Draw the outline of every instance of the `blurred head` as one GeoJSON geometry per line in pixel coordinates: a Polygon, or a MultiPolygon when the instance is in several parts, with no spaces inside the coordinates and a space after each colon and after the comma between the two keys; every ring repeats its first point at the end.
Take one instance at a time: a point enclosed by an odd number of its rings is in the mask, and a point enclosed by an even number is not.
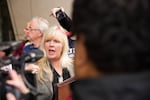
{"type": "MultiPolygon", "coordinates": [[[[44,57],[43,58],[39,60],[38,64],[41,70],[38,73],[38,79],[41,80],[45,77],[42,76],[46,75],[43,73],[49,73],[50,79],[51,81],[53,77],[52,72],[49,66],[49,63],[52,64],[52,62],[56,61],[60,63],[62,67],[69,68],[67,69],[71,71],[73,69],[72,67],[73,65],[72,60],[68,55],[69,48],[68,43],[67,35],[64,33],[67,31],[63,30],[60,26],[53,26],[48,29],[48,30],[44,32],[44,35],[41,43],[40,48],[44,53],[44,57]]],[[[73,75],[73,71],[71,74],[73,75]]]]}
{"type": "Polygon", "coordinates": [[[43,35],[44,31],[48,29],[49,25],[49,22],[45,19],[41,17],[36,17],[32,18],[32,19],[29,23],[28,22],[26,28],[24,29],[25,35],[25,36],[29,41],[33,42],[38,39],[42,39],[41,38],[43,35]]]}
{"type": "Polygon", "coordinates": [[[64,33],[67,31],[63,30],[60,26],[54,26],[50,28],[45,32],[41,47],[45,54],[45,56],[49,59],[50,63],[51,61],[60,60],[62,64],[65,63],[66,63],[66,62],[69,58],[68,53],[69,49],[67,35],[64,33]]]}
{"type": "Polygon", "coordinates": [[[6,57],[4,56],[6,55],[4,51],[0,51],[0,58],[6,57]]]}
{"type": "Polygon", "coordinates": [[[150,45],[149,47],[150,39],[150,30],[149,26],[150,22],[150,13],[149,15],[150,7],[150,1],[146,0],[90,0],[75,0],[73,7],[73,13],[72,18],[73,22],[72,26],[73,32],[77,37],[76,49],[75,60],[75,65],[76,74],[80,74],[76,72],[81,71],[81,69],[84,61],[89,60],[95,69],[96,69],[100,72],[112,73],[129,72],[134,72],[146,70],[150,68],[150,45]],[[80,60],[82,56],[82,60],[78,61],[80,60]]]}
{"type": "Polygon", "coordinates": [[[25,39],[27,39],[27,37],[29,32],[28,28],[29,30],[30,24],[29,22],[28,22],[25,27],[24,30],[23,29],[25,39]]]}

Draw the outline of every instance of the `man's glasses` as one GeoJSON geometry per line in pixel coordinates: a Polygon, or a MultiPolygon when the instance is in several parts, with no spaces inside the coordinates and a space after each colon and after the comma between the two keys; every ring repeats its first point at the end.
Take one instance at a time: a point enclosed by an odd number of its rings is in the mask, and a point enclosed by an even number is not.
{"type": "Polygon", "coordinates": [[[30,31],[40,31],[40,29],[36,29],[26,28],[24,30],[32,32],[30,31]]]}

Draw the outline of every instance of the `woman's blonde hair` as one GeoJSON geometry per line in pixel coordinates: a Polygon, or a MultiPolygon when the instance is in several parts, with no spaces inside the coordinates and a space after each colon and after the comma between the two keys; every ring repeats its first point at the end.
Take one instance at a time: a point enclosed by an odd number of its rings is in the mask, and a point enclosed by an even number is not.
{"type": "Polygon", "coordinates": [[[40,49],[44,52],[44,56],[40,61],[39,59],[38,64],[40,68],[40,70],[37,75],[37,79],[41,81],[45,81],[44,75],[47,74],[49,74],[49,78],[52,82],[53,78],[53,76],[52,71],[50,67],[50,62],[48,60],[45,50],[44,45],[46,41],[51,39],[54,38],[55,38],[61,41],[63,45],[62,53],[60,54],[62,54],[60,58],[60,62],[62,67],[66,67],[69,71],[72,77],[73,75],[73,61],[68,55],[69,48],[67,35],[65,33],[67,32],[60,26],[53,26],[49,28],[44,34],[43,40],[42,40],[40,49]]]}

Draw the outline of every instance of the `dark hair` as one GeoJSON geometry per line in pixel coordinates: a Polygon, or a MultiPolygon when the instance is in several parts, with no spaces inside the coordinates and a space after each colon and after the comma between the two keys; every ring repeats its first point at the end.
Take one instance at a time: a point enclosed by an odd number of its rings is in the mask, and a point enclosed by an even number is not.
{"type": "Polygon", "coordinates": [[[150,40],[150,1],[148,0],[74,0],[72,19],[73,20],[72,27],[72,32],[77,35],[77,41],[80,37],[82,33],[85,39],[85,46],[87,50],[88,56],[94,63],[99,70],[115,72],[133,72],[145,70],[150,69],[150,44],[149,46],[150,40]]]}

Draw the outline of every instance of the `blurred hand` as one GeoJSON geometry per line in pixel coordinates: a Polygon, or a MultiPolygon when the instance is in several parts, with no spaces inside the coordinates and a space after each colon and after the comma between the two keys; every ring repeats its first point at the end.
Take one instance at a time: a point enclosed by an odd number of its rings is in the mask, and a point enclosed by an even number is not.
{"type": "Polygon", "coordinates": [[[2,58],[6,55],[5,52],[1,51],[0,52],[0,58],[2,58]]]}
{"type": "Polygon", "coordinates": [[[52,9],[51,8],[50,16],[52,16],[56,18],[56,12],[60,10],[62,10],[64,13],[64,8],[62,7],[57,7],[52,9]]]}
{"type": "Polygon", "coordinates": [[[11,93],[7,93],[6,96],[7,100],[16,100],[16,97],[11,93]]]}
{"type": "Polygon", "coordinates": [[[27,64],[25,67],[25,71],[31,71],[33,73],[38,73],[38,72],[40,69],[38,65],[32,64],[27,64]]]}
{"type": "Polygon", "coordinates": [[[10,80],[7,80],[6,82],[7,84],[12,86],[20,90],[20,92],[24,93],[25,94],[29,92],[29,89],[26,87],[22,78],[21,75],[17,74],[18,73],[14,70],[10,70],[9,72],[10,80]]]}

